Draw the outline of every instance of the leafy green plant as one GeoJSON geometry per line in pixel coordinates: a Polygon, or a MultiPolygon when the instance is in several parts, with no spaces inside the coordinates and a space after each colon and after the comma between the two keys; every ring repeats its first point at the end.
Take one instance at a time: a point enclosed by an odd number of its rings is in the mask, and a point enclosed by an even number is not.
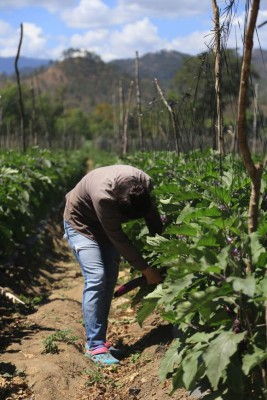
{"type": "Polygon", "coordinates": [[[54,354],[59,353],[59,349],[57,343],[55,342],[64,342],[68,344],[73,344],[78,338],[79,340],[78,336],[74,335],[73,335],[71,330],[60,330],[46,337],[44,341],[44,349],[42,353],[49,353],[54,354]]]}
{"type": "Polygon", "coordinates": [[[112,381],[110,377],[104,371],[102,366],[98,365],[94,365],[93,367],[84,371],[84,375],[88,376],[87,377],[86,384],[88,386],[92,386],[95,384],[100,384],[98,383],[106,384],[111,382],[112,381]]]}
{"type": "Polygon", "coordinates": [[[42,220],[46,218],[51,212],[53,208],[63,201],[65,194],[84,172],[84,166],[86,158],[86,152],[82,151],[78,151],[68,154],[62,151],[53,152],[36,148],[34,148],[24,154],[16,151],[7,151],[1,153],[0,166],[0,237],[2,245],[0,255],[5,256],[17,250],[17,248],[23,244],[25,246],[31,237],[38,236],[38,226],[42,220]]]}
{"type": "Polygon", "coordinates": [[[141,356],[141,352],[136,351],[136,353],[135,351],[132,355],[131,353],[130,360],[132,363],[137,363],[141,356]]]}
{"type": "Polygon", "coordinates": [[[31,297],[21,294],[20,293],[19,298],[29,309],[33,308],[42,302],[44,298],[44,296],[35,296],[31,297]]]}
{"type": "Polygon", "coordinates": [[[206,400],[236,400],[260,400],[266,398],[266,330],[265,311],[267,296],[266,268],[267,264],[267,225],[265,197],[267,177],[265,172],[262,178],[262,197],[258,230],[251,234],[247,234],[247,212],[250,190],[250,183],[241,161],[228,156],[220,161],[212,151],[204,153],[195,152],[178,157],[172,154],[160,154],[149,155],[143,152],[141,157],[130,156],[130,163],[143,169],[152,176],[161,212],[166,218],[165,229],[161,236],[146,238],[147,232],[142,226],[142,222],[133,222],[125,228],[137,246],[141,248],[150,263],[156,268],[164,266],[168,272],[165,281],[145,297],[138,311],[138,320],[141,325],[156,307],[160,310],[163,318],[174,325],[178,333],[177,338],[164,357],[160,370],[160,378],[172,377],[173,392],[181,386],[191,390],[198,386],[211,389],[206,400]],[[247,265],[253,266],[253,273],[247,274],[247,265]]]}

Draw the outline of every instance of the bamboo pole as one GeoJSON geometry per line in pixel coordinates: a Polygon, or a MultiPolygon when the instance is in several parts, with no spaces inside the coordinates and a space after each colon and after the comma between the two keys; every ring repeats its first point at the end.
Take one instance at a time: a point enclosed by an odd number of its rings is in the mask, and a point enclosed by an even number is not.
{"type": "Polygon", "coordinates": [[[33,145],[36,146],[38,145],[38,137],[36,123],[36,108],[35,97],[35,93],[33,83],[32,81],[31,86],[31,90],[32,108],[32,135],[33,145]]]}
{"type": "Polygon", "coordinates": [[[222,100],[222,79],[221,64],[222,66],[221,57],[221,43],[220,20],[220,15],[219,8],[217,4],[216,0],[212,0],[213,14],[214,15],[215,35],[214,53],[215,61],[215,88],[216,98],[217,120],[217,124],[216,128],[217,134],[217,140],[216,140],[218,152],[223,156],[225,152],[224,148],[223,125],[222,100]]]}
{"type": "Polygon", "coordinates": [[[141,95],[139,83],[139,60],[138,51],[136,51],[135,66],[135,75],[136,93],[137,113],[138,124],[139,142],[140,150],[144,152],[144,142],[142,124],[142,116],[141,99],[141,95]]]}
{"type": "Polygon", "coordinates": [[[132,94],[132,90],[134,83],[134,81],[131,81],[128,91],[127,103],[126,107],[124,120],[123,135],[123,147],[122,151],[123,155],[126,155],[128,151],[128,130],[129,114],[131,102],[132,94]]]}
{"type": "Polygon", "coordinates": [[[122,146],[123,134],[124,116],[124,97],[122,81],[120,81],[119,84],[119,152],[121,155],[123,144],[122,146]]]}
{"type": "Polygon", "coordinates": [[[165,97],[159,84],[158,83],[157,79],[154,80],[158,92],[164,104],[169,112],[171,119],[172,126],[173,130],[175,144],[175,148],[177,155],[180,152],[178,138],[179,136],[178,127],[175,114],[173,109],[167,101],[165,97]]]}
{"type": "Polygon", "coordinates": [[[20,120],[20,132],[22,148],[23,152],[27,151],[26,150],[26,145],[25,124],[25,119],[24,106],[23,102],[21,86],[20,81],[20,75],[19,71],[18,64],[20,53],[23,37],[23,24],[21,24],[20,27],[20,39],[17,54],[15,60],[15,68],[17,80],[18,90],[19,100],[20,120]]]}

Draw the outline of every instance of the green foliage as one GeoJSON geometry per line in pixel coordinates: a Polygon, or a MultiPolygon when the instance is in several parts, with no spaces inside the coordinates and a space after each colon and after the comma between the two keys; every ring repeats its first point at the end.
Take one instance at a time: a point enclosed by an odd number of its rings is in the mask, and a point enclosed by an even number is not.
{"type": "Polygon", "coordinates": [[[95,137],[102,136],[110,136],[112,135],[114,130],[113,125],[113,112],[112,107],[110,104],[106,103],[99,103],[99,104],[95,106],[91,114],[90,115],[90,132],[91,130],[93,136],[95,137]]]}
{"type": "Polygon", "coordinates": [[[56,130],[59,136],[63,134],[68,136],[68,137],[72,138],[72,142],[76,142],[77,138],[82,137],[90,139],[90,134],[89,119],[87,115],[79,109],[75,108],[73,109],[69,109],[64,113],[58,117],[55,124],[56,130]]]}
{"type": "Polygon", "coordinates": [[[43,296],[26,297],[25,295],[21,294],[20,293],[19,299],[25,303],[28,307],[33,307],[37,305],[43,301],[43,296]]]}
{"type": "MultiPolygon", "coordinates": [[[[193,129],[198,135],[207,132],[207,129],[212,127],[216,104],[215,87],[214,56],[214,52],[205,52],[197,56],[184,58],[182,66],[175,74],[172,83],[169,95],[171,101],[178,102],[177,113],[179,116],[179,120],[183,121],[183,133],[187,129],[189,133],[193,129]]],[[[229,49],[224,51],[222,58],[222,106],[225,122],[228,121],[228,125],[234,125],[235,121],[235,115],[232,110],[238,96],[239,89],[240,71],[242,63],[241,59],[234,50],[229,49]]],[[[251,73],[254,79],[260,77],[251,66],[251,73]]],[[[249,102],[253,97],[253,90],[250,86],[249,91],[249,102]]]]}
{"type": "Polygon", "coordinates": [[[56,342],[64,342],[68,344],[73,344],[78,338],[78,336],[72,334],[70,330],[60,330],[46,337],[44,341],[44,348],[43,353],[48,353],[55,354],[59,352],[59,350],[58,346],[56,342]]]}
{"type": "MultiPolygon", "coordinates": [[[[211,52],[207,52],[195,57],[188,57],[184,59],[182,66],[176,74],[173,81],[174,85],[179,89],[179,93],[187,93],[194,97],[196,93],[196,99],[200,102],[201,100],[205,102],[205,106],[211,107],[212,106],[209,102],[211,97],[214,97],[214,54],[211,52]]],[[[239,87],[239,79],[241,63],[239,59],[233,50],[226,50],[222,62],[223,90],[223,97],[224,105],[237,96],[239,87]]]]}
{"type": "MultiPolygon", "coordinates": [[[[13,83],[9,83],[9,84],[1,89],[1,99],[2,115],[2,119],[1,124],[9,124],[10,130],[12,127],[19,126],[20,120],[20,114],[18,98],[18,90],[17,85],[13,83]]],[[[30,88],[26,84],[22,84],[21,88],[23,97],[24,109],[25,114],[26,118],[26,124],[28,124],[30,119],[31,111],[31,95],[30,88]]]]}
{"type": "Polygon", "coordinates": [[[9,254],[17,249],[19,245],[25,243],[30,236],[37,235],[38,225],[42,219],[51,213],[52,208],[56,206],[63,201],[66,193],[71,187],[82,176],[85,167],[86,151],[69,153],[61,152],[51,152],[47,150],[42,150],[34,148],[25,154],[20,153],[16,151],[1,152],[0,169],[0,219],[1,221],[0,228],[1,251],[0,255],[5,255],[9,254]]]}
{"type": "Polygon", "coordinates": [[[166,267],[167,275],[163,283],[145,297],[138,311],[138,320],[140,325],[156,307],[161,313],[162,317],[176,327],[179,336],[164,357],[160,371],[161,380],[172,375],[173,391],[182,386],[192,391],[196,386],[210,387],[211,393],[206,399],[245,400],[265,400],[266,390],[264,375],[266,358],[266,339],[265,306],[267,298],[267,281],[266,277],[267,255],[267,212],[265,203],[267,175],[265,170],[262,180],[262,198],[260,206],[258,231],[251,234],[247,234],[247,214],[250,192],[250,183],[241,160],[236,160],[229,156],[220,161],[216,153],[210,151],[205,153],[195,152],[178,157],[171,153],[137,154],[122,160],[144,170],[151,175],[155,184],[154,191],[158,200],[160,211],[167,221],[162,235],[147,238],[147,231],[138,220],[139,235],[132,221],[126,228],[132,240],[143,252],[148,261],[156,268],[166,267]],[[248,274],[245,269],[250,264],[254,273],[248,274]]]}
{"type": "Polygon", "coordinates": [[[135,364],[136,363],[137,363],[141,356],[141,352],[136,352],[132,354],[131,353],[130,360],[131,362],[135,364]]]}
{"type": "Polygon", "coordinates": [[[91,369],[86,369],[84,372],[84,376],[85,374],[87,378],[86,383],[87,386],[92,386],[95,384],[107,384],[111,382],[111,380],[108,375],[104,373],[103,367],[100,365],[95,365],[92,367],[89,368],[91,369]]]}
{"type": "MultiPolygon", "coordinates": [[[[83,143],[81,139],[96,138],[99,147],[107,149],[118,149],[122,127],[120,127],[120,106],[118,98],[114,97],[120,82],[122,83],[123,95],[126,104],[129,86],[134,74],[134,59],[120,60],[104,63],[98,55],[71,47],[63,53],[64,61],[52,63],[48,68],[38,71],[37,75],[22,78],[22,90],[25,113],[25,131],[28,147],[32,144],[52,148],[72,148],[83,143]],[[81,120],[75,119],[77,123],[73,123],[73,110],[80,110],[81,120]],[[115,141],[110,137],[115,133],[117,137],[115,141]],[[88,131],[87,122],[90,118],[90,126],[88,131]]],[[[169,113],[159,96],[155,91],[154,78],[158,79],[161,87],[166,94],[169,104],[175,112],[179,134],[179,146],[182,151],[190,151],[195,148],[213,146],[215,109],[214,90],[214,55],[210,52],[194,57],[171,51],[162,51],[154,54],[148,54],[140,57],[140,70],[142,102],[142,123],[146,145],[159,149],[174,149],[173,131],[169,113]]],[[[241,59],[234,50],[226,50],[223,55],[223,85],[222,89],[224,118],[225,140],[226,149],[232,147],[232,137],[230,132],[234,130],[235,122],[236,96],[239,85],[239,74],[241,59]]],[[[17,146],[20,123],[20,115],[17,86],[14,77],[2,83],[1,88],[2,127],[1,132],[3,146],[17,146]]],[[[129,148],[136,149],[138,145],[138,113],[132,97],[128,124],[129,148]]],[[[259,96],[264,109],[266,103],[264,94],[266,90],[263,58],[266,57],[266,52],[255,51],[255,66],[260,75],[259,96]]],[[[257,130],[258,142],[265,139],[266,135],[263,128],[265,110],[258,112],[257,130]]],[[[248,135],[252,130],[254,110],[251,106],[247,113],[248,135]]],[[[252,78],[259,78],[252,69],[252,78]]]]}
{"type": "MultiPolygon", "coordinates": [[[[38,144],[43,143],[50,148],[54,147],[61,148],[78,148],[76,144],[80,144],[84,139],[90,139],[90,134],[88,113],[86,113],[79,108],[75,108],[69,107],[65,109],[64,102],[65,93],[63,88],[58,87],[52,97],[48,92],[36,95],[35,91],[24,83],[22,87],[24,115],[24,128],[27,139],[27,143],[31,143],[32,136],[36,134],[38,144]]],[[[17,85],[13,84],[9,84],[1,90],[2,124],[2,136],[9,136],[18,130],[20,123],[20,112],[18,100],[17,85]]]]}

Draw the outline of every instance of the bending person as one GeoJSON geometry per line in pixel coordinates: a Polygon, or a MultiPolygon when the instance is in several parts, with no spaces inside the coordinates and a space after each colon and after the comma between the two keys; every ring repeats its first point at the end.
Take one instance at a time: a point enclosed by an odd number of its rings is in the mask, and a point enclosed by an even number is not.
{"type": "Polygon", "coordinates": [[[109,346],[106,341],[106,336],[109,312],[114,291],[118,276],[120,255],[124,257],[133,267],[141,271],[146,278],[148,284],[157,284],[161,282],[162,278],[158,270],[151,268],[123,231],[122,223],[135,219],[144,218],[151,236],[162,232],[162,222],[156,206],[151,196],[152,186],[151,178],[145,172],[128,165],[113,165],[94,169],[84,176],[81,180],[66,196],[66,203],[64,213],[64,230],[70,246],[81,268],[84,280],[82,307],[86,336],[86,356],[96,362],[108,365],[120,362],[111,353],[109,346]]]}

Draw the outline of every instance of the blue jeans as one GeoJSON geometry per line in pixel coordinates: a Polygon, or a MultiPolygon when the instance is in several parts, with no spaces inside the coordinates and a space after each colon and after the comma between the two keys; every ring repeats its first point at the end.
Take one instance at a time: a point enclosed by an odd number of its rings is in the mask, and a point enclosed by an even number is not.
{"type": "Polygon", "coordinates": [[[82,302],[82,309],[87,343],[90,348],[96,348],[104,345],[106,341],[106,335],[108,323],[108,317],[115,286],[118,277],[119,263],[119,254],[112,244],[108,242],[102,245],[86,237],[75,230],[71,226],[68,222],[64,221],[64,225],[65,235],[67,238],[74,255],[80,266],[84,280],[84,286],[82,302]]]}

